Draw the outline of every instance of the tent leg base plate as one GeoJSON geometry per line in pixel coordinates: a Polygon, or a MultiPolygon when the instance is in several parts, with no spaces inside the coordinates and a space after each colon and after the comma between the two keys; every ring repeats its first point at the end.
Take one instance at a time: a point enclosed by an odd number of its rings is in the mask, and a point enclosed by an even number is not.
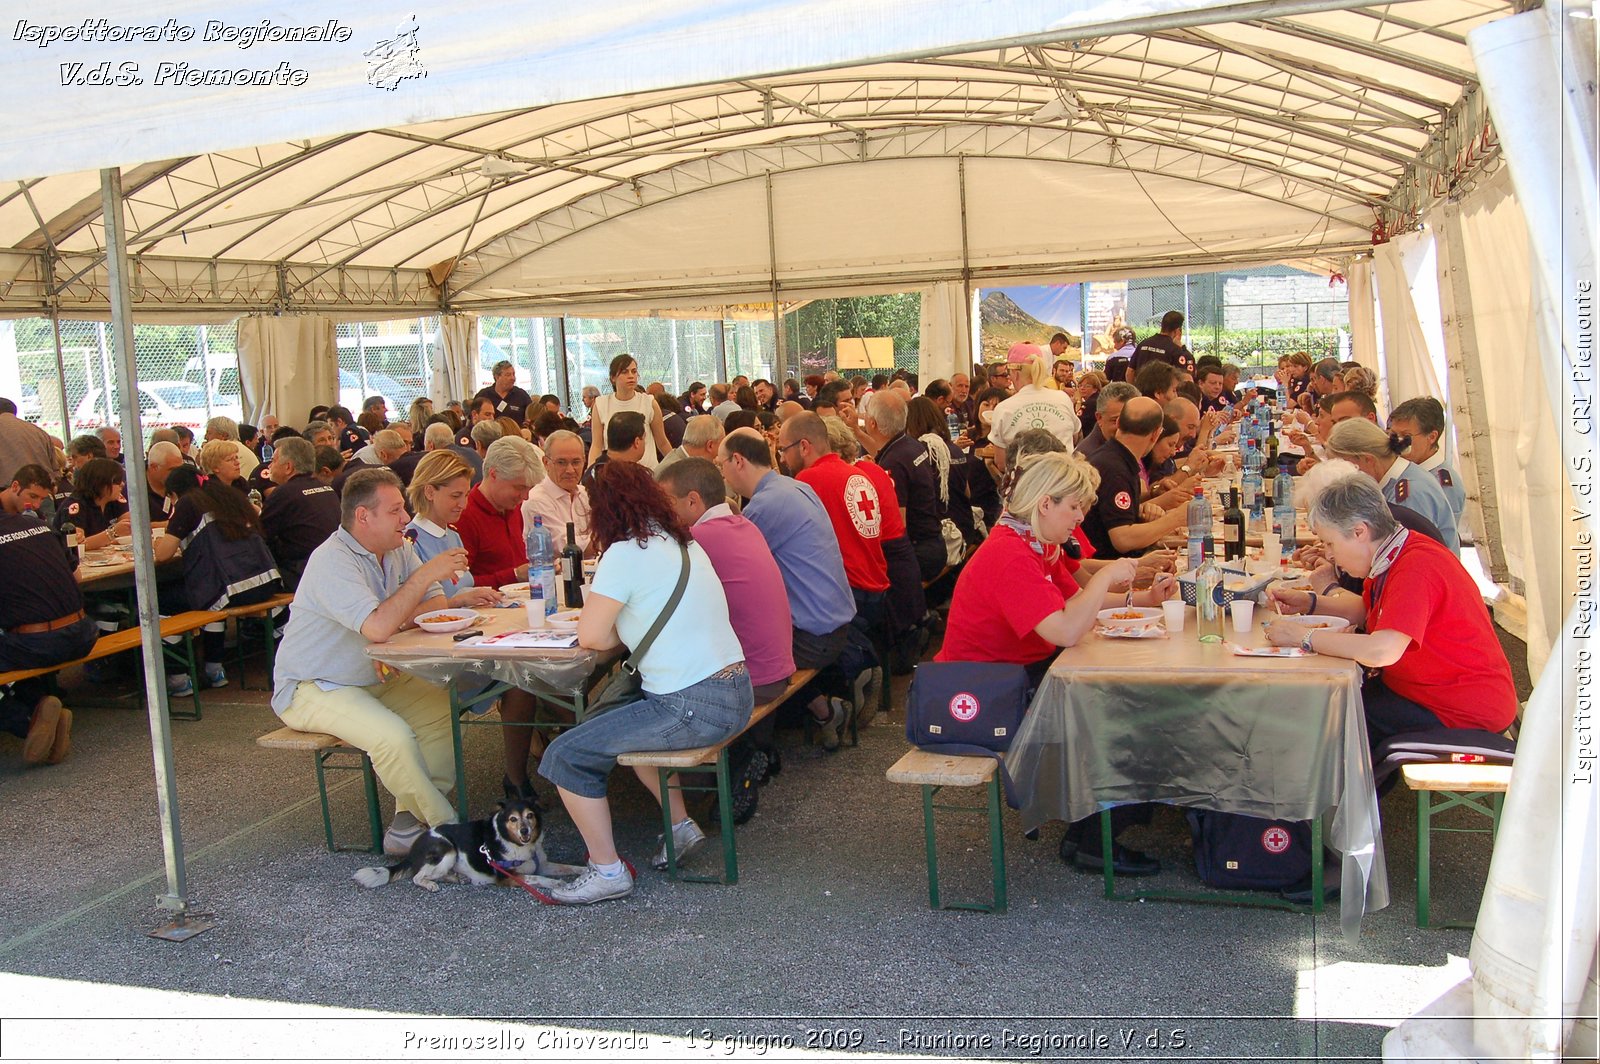
{"type": "Polygon", "coordinates": [[[174,942],[184,942],[216,926],[213,920],[180,915],[178,918],[149,932],[148,937],[174,942]]]}

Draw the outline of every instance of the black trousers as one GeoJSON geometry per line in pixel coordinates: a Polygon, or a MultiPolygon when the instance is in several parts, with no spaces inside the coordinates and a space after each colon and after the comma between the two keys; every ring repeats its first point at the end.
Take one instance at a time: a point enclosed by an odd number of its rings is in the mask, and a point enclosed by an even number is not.
{"type": "Polygon", "coordinates": [[[1369,676],[1362,684],[1362,695],[1370,750],[1375,751],[1382,742],[1392,736],[1409,732],[1439,729],[1445,726],[1434,712],[1388,688],[1380,676],[1369,676]]]}
{"type": "MultiPolygon", "coordinates": [[[[86,617],[75,624],[52,632],[28,634],[7,633],[0,636],[0,672],[51,666],[81,658],[92,650],[100,632],[93,618],[86,617]]],[[[49,690],[45,676],[0,688],[0,729],[19,736],[26,736],[35,705],[49,690]]]]}

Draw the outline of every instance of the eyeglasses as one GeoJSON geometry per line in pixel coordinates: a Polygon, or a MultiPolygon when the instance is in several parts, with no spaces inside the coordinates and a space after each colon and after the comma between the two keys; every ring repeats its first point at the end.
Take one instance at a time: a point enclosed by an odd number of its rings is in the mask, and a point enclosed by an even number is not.
{"type": "Polygon", "coordinates": [[[786,445],[780,445],[778,449],[779,453],[783,453],[792,448],[799,446],[806,441],[802,440],[798,440],[786,445]]]}

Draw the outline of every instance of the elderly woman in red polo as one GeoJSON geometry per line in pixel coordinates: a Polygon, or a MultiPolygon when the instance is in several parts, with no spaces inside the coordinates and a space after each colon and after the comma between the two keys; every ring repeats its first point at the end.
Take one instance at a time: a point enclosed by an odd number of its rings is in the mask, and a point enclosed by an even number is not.
{"type": "Polygon", "coordinates": [[[1269,594],[1283,617],[1267,628],[1272,643],[1355,660],[1370,670],[1362,691],[1369,738],[1373,747],[1392,735],[1444,727],[1501,732],[1513,722],[1518,706],[1509,665],[1474,581],[1448,549],[1430,538],[1410,532],[1395,522],[1381,490],[1369,476],[1353,475],[1332,481],[1310,504],[1309,522],[1339,568],[1364,580],[1361,595],[1337,589],[1324,594],[1274,588],[1269,594]],[[1364,631],[1325,631],[1296,622],[1294,614],[1338,615],[1364,631]]]}

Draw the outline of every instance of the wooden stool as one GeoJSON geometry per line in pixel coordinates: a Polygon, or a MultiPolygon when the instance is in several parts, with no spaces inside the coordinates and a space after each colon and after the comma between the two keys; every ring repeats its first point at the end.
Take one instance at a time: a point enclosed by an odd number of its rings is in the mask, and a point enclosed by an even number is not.
{"type": "Polygon", "coordinates": [[[375,773],[366,752],[350,746],[332,734],[298,731],[287,726],[258,737],[257,746],[271,749],[309,751],[313,753],[327,847],[331,852],[381,852],[383,833],[375,773]],[[325,775],[326,771],[360,771],[363,776],[370,833],[370,845],[366,847],[342,847],[335,844],[325,775]],[[353,755],[359,758],[359,763],[332,762],[333,757],[347,757],[353,755]]]}
{"type": "Polygon", "coordinates": [[[961,909],[988,912],[1005,912],[1007,905],[1004,848],[1001,820],[999,761],[995,758],[936,754],[912,748],[886,772],[889,782],[921,785],[930,906],[934,909],[961,909]],[[992,873],[992,898],[990,903],[964,902],[941,903],[935,825],[935,811],[986,815],[989,823],[992,873]],[[934,797],[944,787],[977,787],[987,787],[986,807],[935,804],[934,797]]]}

